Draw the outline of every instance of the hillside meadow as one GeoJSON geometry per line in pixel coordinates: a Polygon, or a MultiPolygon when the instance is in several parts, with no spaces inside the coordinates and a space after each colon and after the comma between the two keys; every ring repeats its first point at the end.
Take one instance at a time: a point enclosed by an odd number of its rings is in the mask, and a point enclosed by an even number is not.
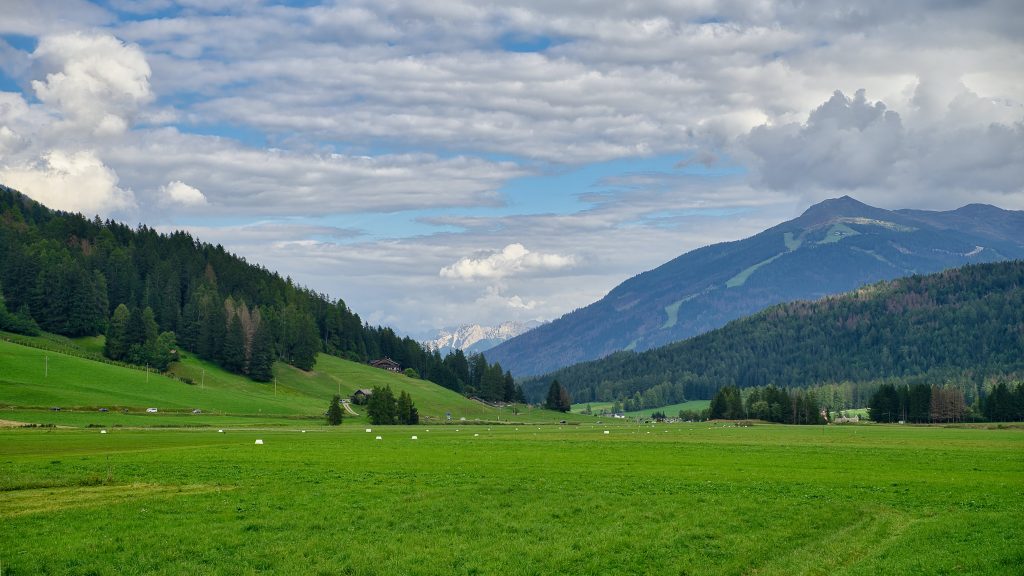
{"type": "MultiPolygon", "coordinates": [[[[520,406],[498,409],[479,403],[428,381],[407,377],[321,353],[314,370],[304,371],[278,361],[273,368],[276,383],[257,383],[188,354],[172,365],[168,377],[152,372],[93,360],[88,356],[102,350],[102,339],[90,338],[74,340],[51,336],[32,338],[6,334],[31,346],[0,340],[0,419],[31,423],[82,426],[90,424],[107,425],[273,425],[304,419],[319,424],[333,394],[348,398],[356,389],[390,386],[396,395],[405,390],[411,395],[423,419],[444,420],[450,412],[453,420],[556,422],[580,417],[520,406]],[[159,409],[157,414],[144,413],[150,406],[159,409]],[[49,408],[61,407],[59,413],[49,408]],[[99,413],[101,407],[110,411],[99,413]]],[[[353,407],[359,415],[351,419],[366,422],[364,410],[353,407]]]]}
{"type": "Polygon", "coordinates": [[[337,428],[216,431],[176,430],[0,429],[0,519],[3,523],[0,557],[5,575],[38,574],[814,574],[1011,574],[1024,564],[1024,494],[1024,433],[1017,429],[991,430],[885,426],[792,427],[766,424],[744,428],[702,425],[591,425],[379,427],[367,434],[361,424],[337,428]]]}

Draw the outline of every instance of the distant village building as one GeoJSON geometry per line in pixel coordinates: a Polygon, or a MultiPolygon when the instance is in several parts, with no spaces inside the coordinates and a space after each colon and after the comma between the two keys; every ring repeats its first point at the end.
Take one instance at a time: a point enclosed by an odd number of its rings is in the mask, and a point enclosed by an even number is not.
{"type": "Polygon", "coordinates": [[[376,368],[382,369],[394,372],[401,372],[401,367],[398,363],[387,357],[384,358],[370,361],[370,365],[376,368]]]}
{"type": "Polygon", "coordinates": [[[351,399],[352,403],[360,405],[366,404],[369,398],[373,393],[372,389],[358,389],[352,394],[351,399]]]}

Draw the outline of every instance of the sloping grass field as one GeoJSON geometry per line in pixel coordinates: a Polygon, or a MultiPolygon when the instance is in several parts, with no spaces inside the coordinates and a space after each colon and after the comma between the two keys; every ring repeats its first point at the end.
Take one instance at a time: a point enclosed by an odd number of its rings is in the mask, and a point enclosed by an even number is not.
{"type": "Polygon", "coordinates": [[[6,576],[30,574],[689,574],[1016,574],[1024,563],[1024,435],[1023,431],[884,426],[791,427],[768,425],[743,428],[700,425],[623,426],[587,424],[572,426],[454,426],[380,427],[367,434],[361,425],[314,431],[285,430],[207,431],[164,430],[0,429],[0,563],[6,576]]]}
{"type": "MultiPolygon", "coordinates": [[[[450,413],[454,422],[461,420],[554,422],[580,418],[526,407],[495,409],[425,380],[410,378],[321,353],[313,371],[305,372],[278,361],[273,368],[277,383],[257,383],[187,354],[170,369],[181,380],[146,371],[97,361],[73,354],[90,354],[102,349],[102,339],[60,340],[45,338],[24,339],[41,346],[59,345],[64,352],[31,347],[0,340],[0,419],[34,423],[51,423],[61,425],[172,425],[176,422],[184,426],[207,425],[280,424],[302,419],[320,422],[333,394],[346,398],[357,389],[389,385],[396,395],[408,391],[423,419],[443,420],[450,413]],[[144,413],[150,407],[159,409],[157,414],[144,413]],[[48,409],[60,406],[59,413],[48,409]],[[192,415],[197,408],[202,414],[192,415]],[[110,411],[99,413],[101,407],[110,411]]],[[[346,417],[365,422],[365,412],[356,405],[360,417],[346,417]]]]}

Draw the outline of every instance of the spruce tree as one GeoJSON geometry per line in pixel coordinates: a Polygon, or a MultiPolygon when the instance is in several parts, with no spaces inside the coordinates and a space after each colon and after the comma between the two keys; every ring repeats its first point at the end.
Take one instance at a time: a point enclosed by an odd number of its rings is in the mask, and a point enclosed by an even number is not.
{"type": "Polygon", "coordinates": [[[340,395],[334,395],[327,411],[327,415],[326,416],[328,425],[335,426],[341,424],[343,417],[342,409],[340,405],[340,395]]]}
{"type": "Polygon", "coordinates": [[[264,382],[268,382],[274,377],[272,372],[274,357],[273,342],[270,331],[269,322],[261,321],[257,326],[253,339],[252,349],[252,353],[249,364],[249,376],[254,380],[264,382]]]}
{"type": "Polygon", "coordinates": [[[412,408],[412,404],[410,396],[406,391],[402,391],[397,401],[397,418],[399,424],[410,424],[410,417],[412,408]]]}
{"type": "Polygon", "coordinates": [[[236,313],[232,317],[228,325],[221,356],[221,362],[224,368],[235,373],[243,373],[245,368],[245,345],[243,328],[239,317],[236,313]]]}
{"type": "Polygon", "coordinates": [[[378,425],[393,424],[397,421],[397,404],[394,396],[389,386],[383,387],[374,387],[371,395],[367,403],[367,412],[372,424],[378,425]]]}
{"type": "Polygon", "coordinates": [[[127,307],[122,303],[117,306],[109,322],[106,335],[106,339],[104,347],[104,354],[109,358],[116,360],[122,360],[126,357],[129,344],[127,340],[127,328],[130,317],[130,313],[127,307]]]}
{"type": "Polygon", "coordinates": [[[562,393],[562,388],[557,379],[552,381],[549,387],[548,393],[546,398],[545,407],[550,410],[561,411],[562,393]]]}

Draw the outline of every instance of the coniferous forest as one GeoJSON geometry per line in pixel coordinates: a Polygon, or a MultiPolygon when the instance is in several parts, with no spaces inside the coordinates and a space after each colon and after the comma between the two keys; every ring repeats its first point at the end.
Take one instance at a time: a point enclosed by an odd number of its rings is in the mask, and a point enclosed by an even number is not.
{"type": "Polygon", "coordinates": [[[620,400],[634,409],[662,406],[690,399],[711,399],[724,387],[796,389],[814,388],[821,405],[843,408],[866,406],[879,386],[957,389],[967,404],[982,412],[987,397],[1001,382],[1010,388],[1024,377],[1024,261],[973,265],[926,276],[914,276],[871,285],[841,296],[778,305],[698,337],[642,353],[620,352],[601,360],[580,364],[522,383],[528,394],[538,398],[554,378],[569,390],[576,402],[620,400]]]}
{"type": "Polygon", "coordinates": [[[41,330],[71,337],[105,334],[105,355],[112,359],[164,370],[182,349],[257,381],[271,381],[273,362],[279,360],[304,370],[312,369],[319,351],[360,362],[387,356],[426,379],[453,390],[498,401],[521,397],[510,374],[478,355],[465,356],[460,350],[444,358],[408,337],[400,337],[390,328],[366,324],[345,302],[314,291],[228,252],[224,247],[201,242],[185,232],[161,233],[143,224],[134,229],[121,223],[52,210],[7,187],[0,186],[0,330],[33,335],[41,330]]]}

